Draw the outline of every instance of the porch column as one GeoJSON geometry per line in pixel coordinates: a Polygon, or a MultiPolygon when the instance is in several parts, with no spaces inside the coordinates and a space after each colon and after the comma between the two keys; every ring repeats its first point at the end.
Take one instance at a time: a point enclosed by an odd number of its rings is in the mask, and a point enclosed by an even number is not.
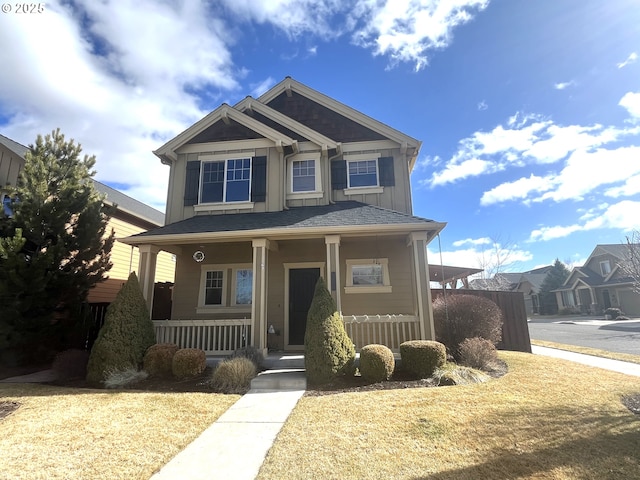
{"type": "Polygon", "coordinates": [[[153,299],[157,258],[157,254],[161,250],[157,247],[152,245],[138,245],[139,253],[138,278],[143,295],[149,309],[150,314],[152,313],[153,299]]]}
{"type": "Polygon", "coordinates": [[[252,326],[251,331],[251,344],[265,355],[267,352],[267,341],[266,337],[267,323],[267,286],[268,256],[267,251],[270,247],[269,240],[263,238],[252,240],[253,254],[253,273],[251,322],[252,326]]]}
{"type": "Polygon", "coordinates": [[[327,235],[325,237],[327,261],[327,286],[336,303],[338,312],[341,312],[341,296],[340,273],[340,263],[339,256],[340,236],[338,235],[327,235]]]}
{"type": "Polygon", "coordinates": [[[426,232],[411,232],[409,236],[409,244],[412,248],[412,256],[414,261],[415,285],[415,290],[417,301],[417,312],[419,320],[421,339],[428,340],[435,340],[435,332],[432,309],[432,302],[427,254],[426,246],[427,246],[428,237],[426,232]]]}

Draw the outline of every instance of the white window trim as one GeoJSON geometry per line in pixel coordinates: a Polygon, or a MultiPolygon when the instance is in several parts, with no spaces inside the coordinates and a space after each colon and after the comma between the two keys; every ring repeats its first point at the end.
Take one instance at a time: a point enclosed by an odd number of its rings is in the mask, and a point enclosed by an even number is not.
{"type": "Polygon", "coordinates": [[[321,198],[323,197],[320,157],[320,152],[308,153],[294,155],[288,159],[287,172],[287,199],[298,199],[321,198]],[[315,182],[315,188],[313,191],[295,192],[293,190],[293,163],[296,161],[306,161],[309,160],[314,160],[315,182]]]}
{"type": "Polygon", "coordinates": [[[220,210],[240,208],[253,208],[254,203],[250,202],[251,198],[251,194],[253,167],[253,158],[256,156],[254,151],[242,151],[244,152],[234,153],[201,155],[197,158],[201,163],[198,193],[198,205],[194,206],[195,211],[204,211],[208,209],[207,206],[216,206],[216,210],[220,210]],[[249,197],[247,200],[227,202],[225,199],[227,191],[227,160],[243,160],[250,159],[249,184],[249,197]],[[204,164],[210,162],[224,162],[224,172],[222,202],[202,202],[201,198],[202,194],[203,179],[204,173],[204,164]]]}
{"type": "Polygon", "coordinates": [[[241,304],[239,305],[235,303],[235,292],[236,272],[240,269],[252,269],[252,263],[244,264],[211,264],[201,265],[201,271],[198,301],[198,305],[195,312],[199,314],[210,313],[240,312],[239,313],[251,312],[251,304],[241,304]],[[222,305],[208,305],[204,304],[205,298],[206,271],[223,271],[222,305]],[[226,294],[231,287],[231,305],[228,304],[228,295],[226,294]],[[229,284],[231,278],[231,286],[229,284]],[[228,273],[231,269],[231,274],[228,273]]]}
{"type": "Polygon", "coordinates": [[[390,281],[388,266],[388,258],[372,258],[368,259],[350,259],[346,260],[346,283],[344,290],[346,294],[361,293],[392,293],[392,288],[390,281]],[[383,281],[383,285],[371,286],[353,285],[353,280],[352,267],[358,265],[371,265],[376,263],[382,265],[383,281]]]}
{"type": "Polygon", "coordinates": [[[606,276],[610,274],[612,270],[611,266],[611,262],[609,260],[605,260],[599,262],[600,267],[601,275],[606,277],[606,276]],[[608,271],[606,272],[604,271],[603,266],[603,265],[607,265],[608,267],[608,271]]]}
{"type": "Polygon", "coordinates": [[[344,158],[347,164],[346,166],[347,188],[343,190],[345,195],[369,194],[372,193],[383,193],[384,188],[380,186],[380,180],[379,163],[378,161],[381,155],[380,153],[371,153],[369,154],[361,154],[345,155],[344,158]],[[368,160],[375,160],[376,170],[376,185],[372,185],[356,187],[352,187],[350,184],[349,163],[366,161],[368,160]]]}
{"type": "Polygon", "coordinates": [[[206,203],[202,204],[194,205],[194,211],[197,212],[213,211],[230,210],[251,209],[255,206],[253,202],[221,202],[219,203],[206,203]]]}

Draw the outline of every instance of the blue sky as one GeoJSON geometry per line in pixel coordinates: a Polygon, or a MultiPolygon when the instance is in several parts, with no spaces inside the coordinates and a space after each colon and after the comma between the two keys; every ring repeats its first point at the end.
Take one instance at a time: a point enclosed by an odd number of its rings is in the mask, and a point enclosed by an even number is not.
{"type": "MultiPolygon", "coordinates": [[[[0,133],[24,144],[57,127],[83,145],[85,153],[97,155],[97,178],[157,208],[164,209],[168,169],[150,152],[223,103],[233,104],[248,95],[257,96],[288,75],[424,142],[412,180],[415,215],[449,223],[441,235],[443,260],[446,264],[470,266],[517,271],[551,263],[556,258],[579,266],[598,243],[620,243],[631,230],[640,228],[640,6],[636,0],[379,0],[233,0],[174,2],[142,0],[86,0],[74,2],[47,2],[43,14],[2,13],[0,21],[0,133]]],[[[436,242],[430,245],[430,261],[440,260],[436,242]]]]}

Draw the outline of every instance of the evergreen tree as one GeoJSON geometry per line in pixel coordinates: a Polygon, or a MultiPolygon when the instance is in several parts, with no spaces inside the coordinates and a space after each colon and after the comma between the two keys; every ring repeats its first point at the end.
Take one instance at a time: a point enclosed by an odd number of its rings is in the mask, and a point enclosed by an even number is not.
{"type": "Polygon", "coordinates": [[[44,137],[38,136],[35,145],[31,145],[25,156],[25,164],[13,193],[10,216],[0,215],[0,349],[9,348],[20,353],[37,352],[38,348],[50,347],[70,329],[75,319],[60,321],[66,315],[56,315],[54,311],[77,312],[79,303],[85,301],[90,288],[105,278],[105,274],[111,267],[109,256],[115,234],[106,235],[108,216],[104,209],[103,200],[95,189],[92,179],[94,174],[95,156],[80,158],[81,146],[66,140],[59,129],[44,137]]]}
{"type": "Polygon", "coordinates": [[[552,268],[547,274],[541,286],[539,294],[541,311],[542,314],[554,314],[558,312],[558,306],[556,294],[553,290],[555,290],[561,287],[569,276],[571,274],[563,262],[556,259],[552,268]]]}
{"type": "Polygon", "coordinates": [[[315,384],[327,383],[339,376],[347,374],[353,374],[355,358],[355,347],[346,332],[335,302],[325,285],[324,281],[321,276],[317,282],[312,302],[308,314],[304,341],[305,349],[305,367],[307,377],[310,383],[315,384]]]}
{"type": "Polygon", "coordinates": [[[142,364],[145,352],[152,345],[156,343],[154,327],[136,275],[133,271],[124,286],[120,290],[116,298],[108,307],[105,318],[105,322],[92,348],[87,368],[87,380],[93,383],[103,382],[112,372],[125,370],[129,368],[138,369],[142,364]]]}

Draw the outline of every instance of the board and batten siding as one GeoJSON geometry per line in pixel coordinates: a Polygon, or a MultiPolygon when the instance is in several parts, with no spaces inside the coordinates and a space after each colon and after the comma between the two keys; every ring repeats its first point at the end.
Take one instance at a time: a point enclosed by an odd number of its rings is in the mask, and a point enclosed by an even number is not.
{"type": "MultiPolygon", "coordinates": [[[[114,300],[118,292],[128,277],[131,271],[138,271],[139,253],[138,248],[127,245],[116,240],[111,251],[111,261],[113,266],[107,274],[108,279],[89,291],[88,302],[93,303],[110,302],[114,300]]],[[[163,251],[158,254],[157,261],[155,282],[174,282],[175,262],[172,254],[163,251]]],[[[116,238],[122,238],[142,232],[146,229],[131,224],[121,219],[111,217],[107,229],[108,235],[112,229],[116,232],[116,238]]]]}

